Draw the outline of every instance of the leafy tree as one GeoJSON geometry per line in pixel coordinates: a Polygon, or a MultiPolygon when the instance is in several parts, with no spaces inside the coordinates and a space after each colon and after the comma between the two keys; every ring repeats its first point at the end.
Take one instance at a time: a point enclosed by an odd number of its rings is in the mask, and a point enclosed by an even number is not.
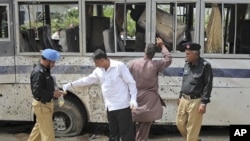
{"type": "MultiPolygon", "coordinates": [[[[135,22],[130,16],[129,12],[127,12],[127,22],[126,20],[127,27],[126,31],[128,36],[132,37],[135,36],[135,29],[136,31],[135,26],[135,22]]],[[[113,13],[114,9],[113,6],[105,6],[103,12],[104,10],[104,14],[103,14],[104,16],[113,18],[113,15],[114,11],[113,13]]]]}
{"type": "Polygon", "coordinates": [[[56,13],[52,15],[51,16],[51,22],[52,32],[54,32],[58,30],[60,28],[64,29],[68,28],[70,24],[77,25],[79,25],[79,12],[78,8],[72,8],[70,9],[64,13],[56,13]]]}

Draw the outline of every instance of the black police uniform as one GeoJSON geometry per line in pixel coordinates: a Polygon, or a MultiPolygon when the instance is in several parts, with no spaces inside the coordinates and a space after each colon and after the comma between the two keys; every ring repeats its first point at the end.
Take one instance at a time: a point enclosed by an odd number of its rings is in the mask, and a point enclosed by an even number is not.
{"type": "Polygon", "coordinates": [[[213,75],[211,65],[207,61],[202,58],[198,58],[200,59],[194,64],[192,64],[188,62],[187,61],[184,67],[183,78],[183,80],[181,90],[179,98],[180,98],[183,96],[185,99],[185,96],[191,99],[201,98],[201,102],[205,104],[209,103],[210,102],[210,98],[212,87],[212,83],[213,75]]]}
{"type": "Polygon", "coordinates": [[[32,94],[34,98],[32,102],[32,109],[36,116],[36,122],[31,132],[27,141],[34,141],[38,140],[47,141],[55,141],[55,134],[53,121],[54,103],[52,100],[54,96],[55,86],[55,84],[52,75],[51,77],[50,69],[45,68],[42,64],[40,64],[45,62],[46,60],[51,61],[51,62],[48,63],[52,68],[51,63],[53,61],[54,62],[58,60],[60,56],[60,54],[55,50],[47,48],[48,49],[43,50],[42,55],[41,62],[33,68],[33,69],[30,76],[30,82],[32,94]]]}
{"type": "Polygon", "coordinates": [[[52,75],[51,77],[50,69],[46,69],[43,65],[39,64],[35,66],[35,67],[31,73],[30,80],[31,88],[34,99],[43,103],[50,102],[52,102],[51,101],[53,97],[53,93],[55,89],[55,86],[54,81],[52,75]]]}
{"type": "MultiPolygon", "coordinates": [[[[183,76],[182,85],[179,98],[181,98],[179,102],[176,119],[176,124],[178,129],[186,141],[194,141],[198,140],[198,138],[202,122],[202,118],[203,114],[199,113],[198,109],[201,110],[201,103],[206,104],[210,102],[210,96],[212,88],[213,75],[211,66],[207,61],[200,57],[199,57],[197,61],[194,63],[186,62],[184,68],[183,76]]],[[[195,43],[188,43],[184,45],[185,49],[185,50],[198,51],[199,51],[201,47],[199,44],[195,43]]],[[[203,110],[205,110],[206,107],[203,107],[203,110]]]]}

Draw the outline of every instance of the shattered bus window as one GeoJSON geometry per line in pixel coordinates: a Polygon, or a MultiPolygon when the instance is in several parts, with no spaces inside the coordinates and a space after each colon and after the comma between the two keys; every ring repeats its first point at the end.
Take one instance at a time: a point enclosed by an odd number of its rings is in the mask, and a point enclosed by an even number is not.
{"type": "Polygon", "coordinates": [[[184,51],[181,45],[186,42],[192,42],[193,40],[194,30],[195,24],[194,26],[195,8],[195,3],[159,3],[157,4],[156,15],[156,34],[163,39],[169,50],[174,51],[184,51]]]}
{"type": "Polygon", "coordinates": [[[9,24],[8,26],[9,22],[8,19],[8,15],[9,9],[8,11],[8,6],[4,5],[0,5],[0,26],[1,24],[0,29],[0,40],[4,39],[8,39],[9,37],[9,24]]]}
{"type": "Polygon", "coordinates": [[[236,54],[234,53],[241,54],[250,54],[250,44],[249,35],[248,35],[250,31],[250,16],[249,18],[250,12],[247,13],[247,11],[250,11],[250,5],[248,4],[224,4],[227,5],[223,7],[228,7],[230,14],[228,14],[225,18],[225,23],[227,23],[227,27],[226,25],[225,30],[227,29],[228,33],[223,35],[227,36],[224,39],[225,44],[226,42],[227,52],[225,53],[236,54]],[[235,31],[236,29],[236,33],[235,31]]]}
{"type": "Polygon", "coordinates": [[[205,48],[203,52],[213,54],[211,53],[228,54],[250,54],[250,42],[248,34],[250,31],[249,8],[250,10],[249,4],[238,4],[216,3],[206,3],[205,6],[205,28],[204,26],[205,31],[205,35],[204,44],[205,48]]]}
{"type": "Polygon", "coordinates": [[[102,49],[109,53],[122,52],[143,52],[145,47],[145,26],[141,26],[137,24],[138,21],[145,9],[145,3],[116,3],[94,2],[86,2],[86,42],[87,52],[92,52],[97,49],[102,49]]]}
{"type": "Polygon", "coordinates": [[[61,52],[80,52],[79,45],[79,18],[78,3],[74,2],[66,2],[62,3],[58,2],[19,2],[19,26],[20,34],[19,32],[20,44],[20,52],[38,52],[43,49],[50,48],[57,50],[61,52]]]}

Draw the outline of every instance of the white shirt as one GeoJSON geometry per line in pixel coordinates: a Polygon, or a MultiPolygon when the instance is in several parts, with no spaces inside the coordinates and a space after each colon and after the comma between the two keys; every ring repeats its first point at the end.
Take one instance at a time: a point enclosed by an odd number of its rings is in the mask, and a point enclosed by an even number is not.
{"type": "Polygon", "coordinates": [[[67,52],[68,50],[67,42],[66,38],[66,34],[65,30],[61,30],[60,33],[60,38],[58,44],[62,46],[62,50],[63,52],[67,52]]]}
{"type": "Polygon", "coordinates": [[[59,40],[60,38],[57,30],[52,36],[51,38],[55,40],[59,40]]]}
{"type": "Polygon", "coordinates": [[[105,110],[111,111],[116,110],[127,108],[129,107],[129,102],[132,101],[136,101],[137,93],[136,84],[126,65],[124,63],[110,59],[110,67],[106,70],[103,68],[98,68],[98,67],[89,75],[88,76],[72,82],[72,86],[86,86],[91,84],[96,83],[99,81],[101,84],[102,92],[105,104],[105,110]]]}

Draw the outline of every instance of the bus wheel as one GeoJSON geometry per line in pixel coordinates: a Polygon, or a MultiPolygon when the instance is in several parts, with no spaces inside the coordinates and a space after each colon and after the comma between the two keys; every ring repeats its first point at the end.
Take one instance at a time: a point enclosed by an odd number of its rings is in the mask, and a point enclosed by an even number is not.
{"type": "Polygon", "coordinates": [[[81,106],[77,104],[78,102],[71,98],[66,98],[63,106],[59,107],[57,99],[54,103],[55,103],[55,108],[53,117],[55,133],[56,137],[69,136],[75,136],[80,134],[86,124],[87,120],[86,119],[87,116],[85,110],[82,108],[80,108],[81,106]]]}

